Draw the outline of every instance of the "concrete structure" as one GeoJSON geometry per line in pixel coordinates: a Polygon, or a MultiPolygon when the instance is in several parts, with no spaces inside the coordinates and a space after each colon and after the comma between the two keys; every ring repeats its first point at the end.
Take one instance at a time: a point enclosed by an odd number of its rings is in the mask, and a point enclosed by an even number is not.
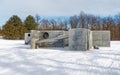
{"type": "Polygon", "coordinates": [[[39,31],[35,30],[31,30],[31,33],[25,33],[25,44],[30,44],[32,49],[36,49],[42,47],[62,47],[69,46],[69,49],[72,50],[88,50],[92,48],[93,46],[104,47],[110,47],[110,31],[92,31],[88,29],[82,28],[77,28],[73,29],[68,30],[70,31],[58,30],[41,30],[39,31]]]}
{"type": "Polygon", "coordinates": [[[92,31],[88,29],[87,28],[88,32],[88,35],[87,33],[88,39],[88,43],[87,41],[88,45],[87,43],[88,47],[87,45],[88,49],[87,47],[88,50],[92,48],[93,47],[93,43],[92,38],[93,40],[92,31]]]}
{"type": "Polygon", "coordinates": [[[110,47],[110,31],[92,31],[92,35],[93,39],[92,42],[93,40],[93,46],[96,46],[94,45],[101,47],[110,47]]]}
{"type": "Polygon", "coordinates": [[[88,50],[92,47],[92,43],[91,38],[92,40],[92,34],[90,30],[82,28],[76,28],[74,29],[70,29],[69,32],[70,33],[69,38],[69,49],[72,50],[88,50]]]}
{"type": "Polygon", "coordinates": [[[34,49],[35,49],[39,47],[63,47],[67,45],[68,45],[68,39],[67,41],[68,35],[67,36],[68,32],[66,31],[60,30],[62,31],[54,31],[56,30],[52,31],[54,30],[50,31],[47,30],[41,31],[32,30],[31,33],[31,48],[34,49]]]}
{"type": "Polygon", "coordinates": [[[31,33],[25,33],[24,37],[25,36],[24,40],[25,38],[25,44],[30,44],[31,40],[31,33]]]}

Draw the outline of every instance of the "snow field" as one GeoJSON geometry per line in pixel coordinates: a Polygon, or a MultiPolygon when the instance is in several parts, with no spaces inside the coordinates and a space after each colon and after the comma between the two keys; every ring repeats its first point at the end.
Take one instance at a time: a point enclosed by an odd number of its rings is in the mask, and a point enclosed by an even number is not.
{"type": "Polygon", "coordinates": [[[0,75],[120,75],[120,41],[113,41],[111,42],[111,46],[112,47],[108,48],[103,47],[98,50],[94,50],[92,49],[89,51],[73,51],[67,50],[63,48],[46,48],[36,49],[32,50],[28,45],[24,45],[24,41],[22,40],[6,40],[0,39],[0,75]]]}

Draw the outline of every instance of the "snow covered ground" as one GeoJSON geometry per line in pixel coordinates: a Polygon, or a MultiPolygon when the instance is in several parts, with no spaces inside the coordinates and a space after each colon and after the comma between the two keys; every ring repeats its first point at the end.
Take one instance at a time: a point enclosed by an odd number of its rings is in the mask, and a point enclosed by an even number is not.
{"type": "Polygon", "coordinates": [[[111,43],[111,47],[109,48],[100,48],[99,50],[81,51],[77,51],[63,50],[62,48],[52,49],[39,49],[33,50],[28,47],[30,46],[24,45],[24,40],[6,40],[0,39],[0,75],[120,75],[120,41],[112,41],[111,43]]]}

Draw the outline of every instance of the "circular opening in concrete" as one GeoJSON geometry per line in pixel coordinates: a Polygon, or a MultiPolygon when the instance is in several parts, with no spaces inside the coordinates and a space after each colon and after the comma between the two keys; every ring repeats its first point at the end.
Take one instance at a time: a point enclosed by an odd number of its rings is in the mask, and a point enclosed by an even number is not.
{"type": "Polygon", "coordinates": [[[43,38],[46,39],[49,37],[49,34],[46,32],[43,33],[43,38]]]}
{"type": "Polygon", "coordinates": [[[30,34],[27,35],[30,37],[30,34]]]}

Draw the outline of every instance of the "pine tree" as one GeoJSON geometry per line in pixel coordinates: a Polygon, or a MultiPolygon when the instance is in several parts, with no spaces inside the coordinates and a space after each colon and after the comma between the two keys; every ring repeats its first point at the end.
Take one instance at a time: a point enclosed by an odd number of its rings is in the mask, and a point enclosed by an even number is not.
{"type": "Polygon", "coordinates": [[[24,39],[24,33],[28,32],[27,27],[26,29],[25,25],[20,25],[19,28],[19,39],[24,39]]]}
{"type": "Polygon", "coordinates": [[[18,25],[23,25],[22,21],[21,20],[17,15],[14,15],[11,17],[10,18],[7,22],[8,23],[10,22],[16,27],[20,26],[18,25]]]}
{"type": "Polygon", "coordinates": [[[0,26],[0,36],[2,36],[2,30],[0,26]]]}
{"type": "Polygon", "coordinates": [[[6,23],[3,27],[4,31],[3,29],[4,36],[5,38],[10,39],[23,39],[25,31],[26,33],[27,31],[27,30],[25,26],[25,24],[24,26],[21,20],[17,15],[13,15],[6,23]],[[9,28],[9,26],[10,26],[10,27],[9,28]],[[13,29],[12,30],[12,28],[13,28],[13,29]],[[13,31],[14,31],[14,32],[13,33],[13,31]],[[14,35],[14,36],[13,37],[13,35],[14,35]]]}
{"type": "Polygon", "coordinates": [[[19,37],[19,33],[16,27],[10,23],[8,24],[7,24],[3,26],[3,30],[4,38],[9,39],[18,39],[19,37]]]}
{"type": "Polygon", "coordinates": [[[27,28],[28,31],[32,30],[36,30],[37,28],[37,24],[33,16],[29,15],[26,19],[24,23],[26,28],[27,28]]]}

